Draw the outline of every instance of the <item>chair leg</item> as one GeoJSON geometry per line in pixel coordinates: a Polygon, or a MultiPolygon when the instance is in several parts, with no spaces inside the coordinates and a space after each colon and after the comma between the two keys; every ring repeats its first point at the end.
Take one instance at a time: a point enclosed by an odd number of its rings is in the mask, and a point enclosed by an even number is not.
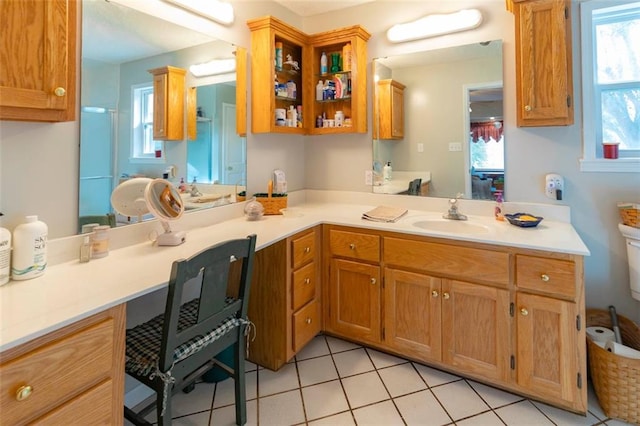
{"type": "Polygon", "coordinates": [[[246,396],[245,361],[244,356],[246,352],[245,347],[245,339],[243,334],[241,333],[237,341],[234,345],[234,374],[235,396],[236,418],[236,424],[239,426],[245,425],[247,420],[246,405],[246,396]]]}
{"type": "Polygon", "coordinates": [[[164,415],[161,415],[163,408],[163,398],[162,391],[157,393],[156,405],[157,417],[159,426],[171,426],[172,415],[171,408],[171,391],[169,392],[168,399],[164,408],[164,415]]]}

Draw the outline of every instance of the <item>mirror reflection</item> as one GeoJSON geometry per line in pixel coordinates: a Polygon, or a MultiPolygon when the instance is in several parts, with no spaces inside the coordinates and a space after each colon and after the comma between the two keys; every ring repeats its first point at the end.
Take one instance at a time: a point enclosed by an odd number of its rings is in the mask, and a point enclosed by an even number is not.
{"type": "Polygon", "coordinates": [[[83,3],[83,31],[80,134],[79,230],[84,222],[101,222],[108,217],[108,224],[117,226],[138,221],[135,217],[117,215],[110,203],[110,194],[119,183],[134,177],[164,178],[180,188],[186,211],[236,202],[235,194],[244,188],[246,181],[246,140],[236,134],[236,109],[235,72],[196,77],[188,71],[191,65],[205,63],[215,59],[233,59],[236,48],[231,44],[111,2],[93,1],[83,3]],[[153,139],[153,76],[148,70],[168,66],[186,69],[187,121],[192,118],[196,132],[188,131],[184,140],[160,141],[153,139]],[[195,105],[189,109],[191,99],[195,105]]]}
{"type": "Polygon", "coordinates": [[[373,64],[374,81],[373,152],[373,192],[380,193],[443,197],[450,198],[462,193],[465,198],[494,200],[497,193],[505,191],[504,174],[504,149],[502,93],[502,41],[495,40],[462,46],[374,59],[373,64]]]}

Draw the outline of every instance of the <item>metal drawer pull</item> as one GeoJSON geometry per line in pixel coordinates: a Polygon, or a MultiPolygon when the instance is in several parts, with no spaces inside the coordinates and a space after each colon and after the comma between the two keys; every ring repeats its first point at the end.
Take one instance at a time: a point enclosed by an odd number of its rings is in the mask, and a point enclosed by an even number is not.
{"type": "Polygon", "coordinates": [[[305,247],[304,249],[304,253],[310,253],[311,250],[310,247],[305,247]]]}
{"type": "Polygon", "coordinates": [[[16,400],[19,401],[23,401],[29,398],[33,392],[33,388],[29,385],[25,385],[27,386],[21,386],[16,392],[16,400]]]}
{"type": "Polygon", "coordinates": [[[523,316],[527,316],[528,314],[528,310],[525,308],[521,308],[520,311],[523,316]]]}
{"type": "Polygon", "coordinates": [[[371,284],[374,285],[376,284],[376,278],[371,278],[371,284]]]}
{"type": "Polygon", "coordinates": [[[550,277],[546,274],[542,274],[540,278],[541,278],[542,281],[546,282],[550,281],[550,277]]]}
{"type": "Polygon", "coordinates": [[[443,294],[443,298],[446,300],[450,298],[450,294],[448,292],[444,292],[443,294]]]}
{"type": "Polygon", "coordinates": [[[306,321],[307,324],[311,324],[312,323],[312,319],[311,318],[307,318],[306,321]]]}
{"type": "Polygon", "coordinates": [[[310,278],[305,278],[304,281],[305,284],[309,284],[310,282],[310,278]]]}
{"type": "Polygon", "coordinates": [[[525,107],[524,105],[524,110],[528,112],[532,110],[532,107],[530,105],[526,105],[525,107]]]}
{"type": "Polygon", "coordinates": [[[354,243],[350,243],[349,246],[349,247],[351,250],[355,250],[355,245],[354,243]]]}
{"type": "Polygon", "coordinates": [[[66,90],[65,89],[61,87],[58,87],[54,89],[54,92],[55,96],[60,97],[61,97],[65,96],[66,92],[66,90]]]}
{"type": "Polygon", "coordinates": [[[434,290],[431,293],[434,298],[438,297],[439,295],[438,291],[434,290]]]}

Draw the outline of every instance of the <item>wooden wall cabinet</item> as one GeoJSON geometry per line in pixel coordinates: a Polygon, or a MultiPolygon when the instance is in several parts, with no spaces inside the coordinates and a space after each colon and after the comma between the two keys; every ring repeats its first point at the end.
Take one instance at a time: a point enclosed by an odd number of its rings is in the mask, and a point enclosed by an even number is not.
{"type": "Polygon", "coordinates": [[[378,81],[374,102],[374,116],[379,118],[373,122],[378,123],[378,127],[373,128],[373,139],[400,139],[404,138],[404,92],[405,86],[397,81],[389,79],[378,81]]]}
{"type": "Polygon", "coordinates": [[[123,425],[125,325],[126,308],[124,304],[107,310],[41,337],[0,353],[0,408],[3,424],[94,424],[123,425]]]}
{"type": "Polygon", "coordinates": [[[367,42],[371,35],[358,25],[311,35],[306,34],[272,16],[248,20],[247,24],[251,31],[251,89],[252,133],[332,134],[337,133],[363,133],[367,131],[367,90],[366,86],[367,54],[367,42]],[[333,99],[316,100],[316,86],[319,80],[332,82],[338,79],[348,87],[333,99]],[[345,70],[331,71],[330,53],[339,52],[341,57],[343,49],[348,43],[351,47],[351,69],[345,70]],[[334,119],[336,111],[342,111],[350,123],[349,127],[316,128],[316,117],[324,114],[327,119],[334,119]],[[276,122],[276,109],[288,110],[292,107],[302,114],[302,121],[290,126],[276,122]],[[278,95],[277,84],[287,84],[290,81],[296,84],[296,97],[278,95]],[[320,60],[323,50],[327,54],[329,72],[320,74],[320,60]],[[283,67],[276,66],[276,43],[282,46],[283,67]],[[286,62],[288,54],[297,63],[299,70],[286,62]]]}
{"type": "Polygon", "coordinates": [[[76,111],[76,70],[77,16],[78,2],[74,0],[52,0],[48,1],[32,0],[16,1],[0,0],[0,16],[2,16],[2,38],[0,76],[0,119],[7,120],[55,122],[75,120],[76,111]]]}
{"type": "Polygon", "coordinates": [[[256,252],[248,312],[248,316],[256,328],[256,339],[250,343],[248,359],[257,364],[276,371],[288,361],[314,337],[320,332],[322,327],[320,263],[317,258],[321,249],[320,238],[320,228],[311,228],[256,252]]]}
{"type": "Polygon", "coordinates": [[[155,140],[169,140],[177,141],[185,139],[186,85],[185,87],[186,70],[171,66],[166,66],[149,70],[153,77],[154,108],[153,113],[153,136],[155,140]]]}
{"type": "Polygon", "coordinates": [[[571,26],[571,0],[513,0],[512,8],[515,15],[516,59],[517,125],[521,127],[528,126],[550,126],[571,125],[574,121],[574,115],[571,26]]]}

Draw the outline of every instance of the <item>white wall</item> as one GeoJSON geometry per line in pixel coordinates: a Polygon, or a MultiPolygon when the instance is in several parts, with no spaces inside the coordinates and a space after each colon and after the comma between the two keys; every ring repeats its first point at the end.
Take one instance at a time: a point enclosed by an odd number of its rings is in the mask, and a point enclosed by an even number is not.
{"type": "MultiPolygon", "coordinates": [[[[630,299],[625,244],[616,227],[619,220],[615,203],[619,201],[640,201],[640,174],[620,173],[581,173],[577,162],[581,155],[580,59],[579,42],[574,42],[574,89],[576,105],[576,125],[550,128],[517,128],[515,124],[515,72],[514,17],[504,9],[504,0],[428,0],[424,1],[382,1],[327,15],[303,19],[270,1],[236,2],[236,21],[231,27],[220,30],[219,37],[249,47],[250,35],[245,23],[248,18],[271,14],[309,33],[360,23],[373,35],[369,43],[369,63],[374,57],[471,43],[480,40],[502,39],[504,43],[505,138],[510,141],[506,148],[506,178],[509,183],[508,200],[566,204],[572,208],[572,222],[592,253],[585,261],[585,276],[587,291],[587,306],[604,307],[613,303],[620,313],[640,322],[640,304],[630,299]],[[421,41],[392,45],[384,39],[384,31],[394,23],[409,21],[429,12],[446,12],[474,6],[482,10],[485,19],[479,29],[421,41]],[[550,172],[561,173],[565,178],[565,197],[561,203],[545,198],[542,190],[544,175],[550,172]]],[[[74,234],[77,208],[78,123],[41,124],[35,123],[1,122],[0,130],[0,206],[7,217],[2,226],[12,228],[27,214],[38,214],[49,224],[52,237],[74,234]]],[[[290,190],[302,188],[369,191],[363,180],[363,171],[371,168],[372,156],[370,133],[340,137],[324,136],[248,135],[248,159],[249,191],[263,191],[273,169],[280,168],[286,171],[290,190]]],[[[577,36],[577,5],[573,5],[574,41],[577,36]]]]}

